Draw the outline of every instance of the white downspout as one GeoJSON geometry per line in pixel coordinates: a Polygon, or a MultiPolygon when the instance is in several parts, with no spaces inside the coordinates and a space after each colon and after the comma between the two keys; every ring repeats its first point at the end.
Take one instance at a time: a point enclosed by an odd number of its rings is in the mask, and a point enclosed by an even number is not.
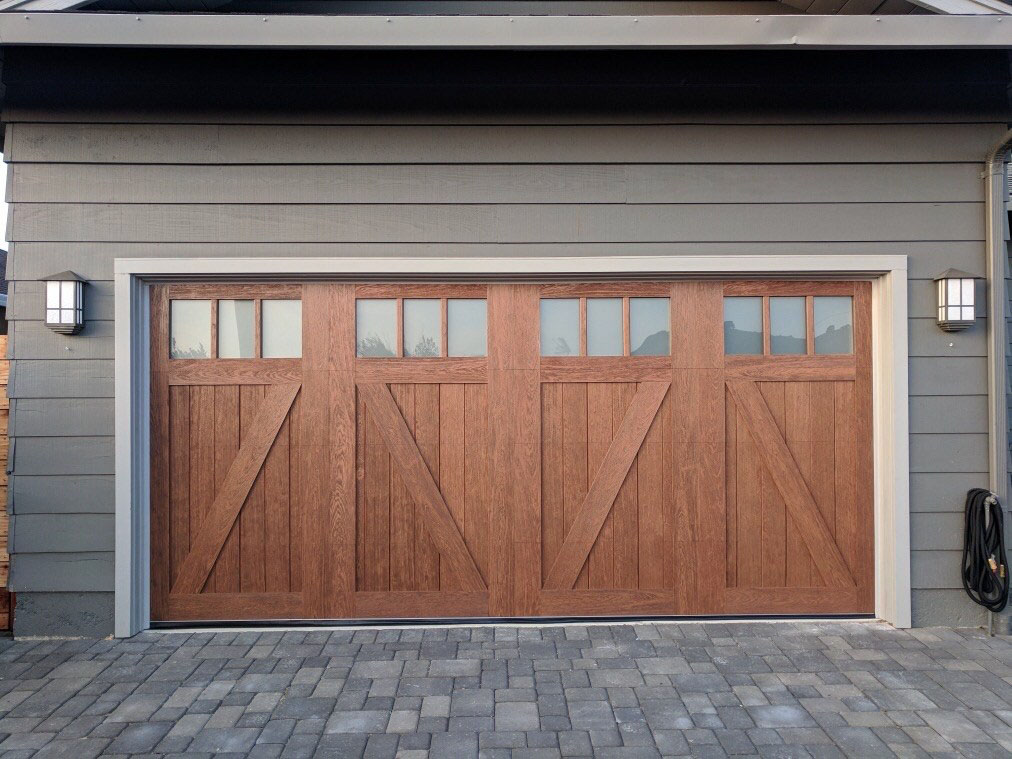
{"type": "Polygon", "coordinates": [[[1007,415],[1006,382],[1005,261],[1007,254],[1004,237],[1005,216],[1005,156],[1012,143],[1012,129],[988,152],[985,178],[986,216],[986,277],[988,316],[987,330],[988,338],[989,487],[1005,505],[1007,493],[1008,420],[1007,415]]]}
{"type": "MultiPolygon", "coordinates": [[[[989,489],[997,495],[1003,506],[1007,506],[1008,450],[1007,379],[1006,353],[1007,349],[1005,310],[1005,275],[1007,251],[1004,236],[1006,207],[1004,202],[1006,177],[1005,159],[1012,142],[1012,129],[989,151],[986,161],[985,184],[986,223],[985,233],[986,253],[987,330],[988,344],[988,457],[989,489]]],[[[994,614],[988,611],[988,633],[994,635],[994,614]]]]}

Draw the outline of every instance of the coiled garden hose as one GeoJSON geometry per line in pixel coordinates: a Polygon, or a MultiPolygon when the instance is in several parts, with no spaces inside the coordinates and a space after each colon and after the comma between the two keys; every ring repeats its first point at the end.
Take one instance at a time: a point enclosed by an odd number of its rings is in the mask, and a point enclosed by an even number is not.
{"type": "Polygon", "coordinates": [[[1009,588],[1008,567],[1004,542],[1004,524],[1002,507],[996,496],[988,490],[976,488],[968,491],[965,508],[965,529],[962,559],[962,579],[964,588],[972,600],[992,612],[1001,612],[1008,602],[1009,588]]]}

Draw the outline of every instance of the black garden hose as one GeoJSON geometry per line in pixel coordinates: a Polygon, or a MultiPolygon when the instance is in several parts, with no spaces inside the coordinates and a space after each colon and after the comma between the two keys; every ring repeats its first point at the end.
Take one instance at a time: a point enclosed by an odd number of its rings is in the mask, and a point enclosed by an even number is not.
{"type": "Polygon", "coordinates": [[[963,586],[972,600],[992,612],[1001,612],[1007,604],[1009,592],[1008,568],[1004,542],[1004,526],[1002,508],[998,500],[989,490],[976,488],[968,491],[965,509],[965,529],[962,562],[962,574],[963,586]]]}

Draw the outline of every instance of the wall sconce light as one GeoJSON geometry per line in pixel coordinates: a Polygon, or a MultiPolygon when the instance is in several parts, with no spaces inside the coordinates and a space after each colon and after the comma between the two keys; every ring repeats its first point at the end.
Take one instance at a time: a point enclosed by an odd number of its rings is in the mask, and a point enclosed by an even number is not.
{"type": "Polygon", "coordinates": [[[937,285],[937,321],[940,328],[948,332],[962,331],[972,326],[975,321],[975,281],[981,277],[955,269],[949,269],[935,278],[937,285]]]}
{"type": "Polygon", "coordinates": [[[84,325],[83,314],[83,286],[87,281],[72,271],[65,271],[60,273],[41,278],[46,282],[46,303],[45,322],[47,327],[60,334],[71,335],[80,332],[84,325]]]}

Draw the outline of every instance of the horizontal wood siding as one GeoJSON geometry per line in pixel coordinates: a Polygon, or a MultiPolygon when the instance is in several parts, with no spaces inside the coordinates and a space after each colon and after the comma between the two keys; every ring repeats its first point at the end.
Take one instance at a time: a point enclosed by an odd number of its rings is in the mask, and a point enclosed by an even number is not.
{"type": "Polygon", "coordinates": [[[957,518],[967,488],[986,484],[986,347],[984,322],[965,333],[944,334],[934,325],[932,277],[949,266],[984,273],[983,197],[979,171],[985,151],[1006,130],[1002,119],[963,113],[888,114],[853,125],[826,113],[792,119],[761,110],[737,123],[685,123],[694,119],[631,113],[600,124],[601,117],[553,116],[442,118],[441,123],[385,117],[370,124],[350,115],[343,123],[255,123],[236,124],[235,114],[163,117],[135,113],[82,118],[14,108],[4,153],[10,163],[10,316],[14,357],[10,388],[16,452],[12,488],[14,513],[25,515],[12,581],[19,590],[112,590],[111,546],[97,538],[46,537],[68,514],[82,517],[82,530],[111,532],[112,490],[113,262],[116,257],[373,257],[412,256],[472,256],[896,254],[909,256],[911,477],[913,575],[918,620],[973,615],[954,595],[959,582],[955,554],[962,540],[957,518]],[[67,339],[43,325],[40,277],[69,267],[88,279],[85,332],[67,339]]]}

